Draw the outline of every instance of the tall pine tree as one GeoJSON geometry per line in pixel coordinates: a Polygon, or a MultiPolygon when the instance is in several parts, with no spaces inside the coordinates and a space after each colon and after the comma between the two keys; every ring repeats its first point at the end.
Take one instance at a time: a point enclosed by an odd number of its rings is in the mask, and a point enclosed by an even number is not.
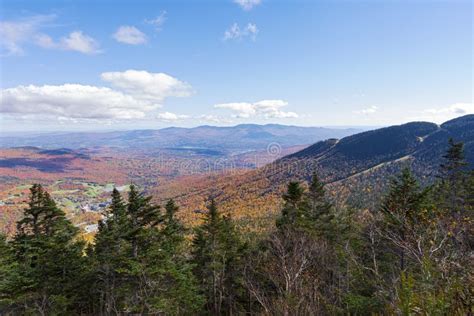
{"type": "Polygon", "coordinates": [[[151,203],[152,196],[145,196],[137,190],[136,185],[130,185],[130,189],[128,197],[127,214],[129,221],[129,226],[127,232],[127,238],[131,241],[132,247],[132,256],[137,259],[140,246],[140,242],[145,242],[144,240],[140,240],[141,235],[146,228],[156,227],[162,221],[160,207],[151,203]]]}
{"type": "Polygon", "coordinates": [[[30,196],[29,207],[24,210],[24,215],[17,225],[17,233],[12,243],[18,270],[18,279],[11,297],[19,313],[58,314],[67,314],[78,308],[77,300],[79,294],[76,290],[81,279],[83,263],[83,243],[76,240],[78,231],[65,216],[64,212],[58,208],[48,193],[40,185],[34,184],[30,190],[30,196]]]}
{"type": "Polygon", "coordinates": [[[409,241],[407,237],[408,232],[412,230],[415,225],[419,224],[428,219],[428,189],[421,189],[418,182],[407,167],[397,177],[392,180],[389,192],[385,197],[383,201],[380,209],[384,217],[384,230],[385,236],[395,244],[397,250],[397,254],[399,258],[399,270],[403,271],[407,268],[406,257],[406,245],[409,241]]]}
{"type": "Polygon", "coordinates": [[[307,225],[307,221],[310,220],[309,215],[309,211],[307,201],[305,198],[305,191],[299,182],[290,182],[287,188],[287,192],[283,196],[284,205],[281,211],[281,215],[277,220],[276,224],[279,229],[286,229],[287,227],[291,227],[295,228],[297,227],[301,228],[307,225]]]}
{"type": "Polygon", "coordinates": [[[332,204],[327,200],[324,185],[320,180],[316,173],[314,173],[306,196],[309,212],[309,217],[311,225],[316,234],[329,240],[333,240],[337,237],[338,233],[335,226],[334,217],[335,217],[332,204]]]}
{"type": "MultiPolygon", "coordinates": [[[[451,137],[448,142],[449,146],[447,151],[443,157],[443,160],[440,166],[440,188],[438,198],[441,199],[440,204],[444,206],[449,212],[456,213],[462,212],[465,205],[468,192],[467,192],[465,187],[467,174],[467,162],[465,161],[464,146],[463,142],[455,142],[451,137]]],[[[458,213],[458,218],[461,216],[458,213]]]]}
{"type": "Polygon", "coordinates": [[[14,254],[13,250],[11,246],[7,241],[5,236],[0,234],[0,315],[6,314],[13,313],[12,306],[15,301],[15,297],[11,294],[15,293],[15,289],[17,285],[19,274],[18,265],[14,258],[14,254]]]}
{"type": "Polygon", "coordinates": [[[235,228],[230,218],[222,216],[218,210],[215,201],[211,200],[204,222],[197,230],[193,242],[193,249],[192,253],[195,266],[194,272],[199,282],[201,289],[206,300],[206,310],[213,315],[228,315],[237,313],[240,309],[239,302],[243,291],[242,280],[242,270],[243,266],[242,262],[245,246],[241,241],[235,228]]]}
{"type": "Polygon", "coordinates": [[[121,310],[124,299],[126,287],[126,277],[122,272],[128,268],[129,260],[129,254],[131,251],[131,246],[124,238],[129,226],[126,211],[126,206],[118,190],[115,187],[112,192],[112,200],[110,206],[105,211],[103,215],[104,219],[99,222],[99,228],[95,238],[95,245],[93,255],[95,266],[95,280],[94,295],[99,299],[96,308],[102,315],[110,315],[117,314],[121,310]]]}
{"type": "Polygon", "coordinates": [[[188,261],[186,254],[186,247],[185,230],[183,226],[176,218],[176,213],[178,208],[173,200],[169,200],[165,207],[165,212],[162,226],[160,231],[150,230],[148,235],[152,243],[147,247],[145,255],[142,257],[143,277],[148,279],[147,283],[148,287],[149,297],[146,302],[148,306],[148,312],[153,313],[162,313],[172,315],[188,315],[197,313],[201,309],[203,302],[201,295],[200,297],[197,281],[192,272],[192,266],[188,261]]]}

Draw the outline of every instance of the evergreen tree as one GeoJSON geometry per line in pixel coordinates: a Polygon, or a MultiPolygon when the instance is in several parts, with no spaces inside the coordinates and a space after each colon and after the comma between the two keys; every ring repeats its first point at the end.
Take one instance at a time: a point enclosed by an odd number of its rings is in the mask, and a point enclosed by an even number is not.
{"type": "Polygon", "coordinates": [[[338,228],[334,223],[334,214],[332,205],[326,200],[324,186],[315,174],[306,192],[298,182],[289,182],[287,192],[282,195],[284,203],[280,216],[276,222],[276,231],[272,232],[261,246],[261,252],[256,255],[262,259],[251,260],[252,264],[248,269],[246,282],[255,299],[264,309],[267,314],[295,315],[318,314],[327,314],[334,310],[337,300],[335,293],[340,292],[337,285],[338,262],[333,238],[339,234],[338,228]],[[254,279],[259,279],[258,284],[254,279]]]}
{"type": "Polygon", "coordinates": [[[436,191],[438,206],[440,210],[440,215],[437,221],[441,223],[440,228],[436,231],[440,231],[450,237],[445,244],[445,249],[444,261],[451,262],[450,269],[437,269],[442,281],[437,283],[443,284],[443,288],[439,289],[440,292],[451,298],[449,306],[453,307],[456,306],[460,310],[467,310],[471,307],[472,312],[473,295],[471,290],[458,286],[454,288],[452,284],[463,284],[472,276],[472,269],[466,268],[470,265],[471,261],[468,254],[474,249],[474,171],[465,160],[464,145],[462,142],[454,142],[451,138],[449,141],[449,147],[445,155],[443,156],[444,160],[440,167],[441,179],[436,191]]]}
{"type": "Polygon", "coordinates": [[[162,313],[172,315],[185,315],[194,314],[199,311],[202,306],[203,300],[199,293],[197,281],[192,272],[192,266],[188,261],[186,257],[186,240],[184,235],[185,230],[181,223],[176,219],[175,214],[179,210],[173,200],[169,200],[165,207],[165,212],[162,230],[158,232],[151,228],[148,235],[152,242],[141,259],[143,270],[143,276],[149,280],[148,285],[149,296],[146,302],[148,308],[148,312],[155,313],[162,313]]]}
{"type": "Polygon", "coordinates": [[[332,235],[336,234],[334,223],[334,213],[332,204],[326,199],[324,185],[319,179],[317,175],[313,174],[311,182],[307,191],[297,182],[290,182],[287,188],[287,192],[282,195],[284,203],[280,216],[277,220],[276,225],[278,229],[284,229],[288,228],[295,229],[301,229],[305,230],[309,233],[328,238],[332,235]]]}
{"type": "Polygon", "coordinates": [[[335,217],[332,204],[327,200],[324,185],[318,178],[317,174],[313,174],[309,189],[306,195],[309,211],[309,217],[315,230],[317,234],[329,240],[333,240],[338,233],[335,226],[334,217],[335,217]]]}
{"type": "Polygon", "coordinates": [[[7,241],[5,236],[0,234],[0,315],[12,313],[11,307],[15,301],[14,297],[12,295],[15,291],[15,287],[18,281],[18,269],[17,264],[14,258],[13,250],[11,246],[7,241]]]}
{"type": "Polygon", "coordinates": [[[155,227],[160,223],[162,219],[160,209],[160,207],[151,203],[152,196],[145,196],[137,191],[136,185],[131,184],[128,198],[127,213],[129,224],[127,232],[127,239],[131,241],[132,247],[132,256],[137,259],[138,255],[140,242],[147,242],[139,238],[146,228],[155,227]]]}
{"type": "MultiPolygon", "coordinates": [[[[440,174],[441,180],[438,192],[438,197],[441,205],[454,214],[462,211],[465,205],[468,192],[465,189],[465,182],[467,174],[465,157],[464,152],[464,144],[461,142],[455,142],[451,137],[449,140],[449,147],[446,153],[443,157],[443,161],[440,166],[440,174]]],[[[459,220],[460,215],[456,214],[459,220]]]]}
{"type": "Polygon", "coordinates": [[[126,251],[122,257],[123,268],[121,270],[124,290],[128,294],[125,298],[122,310],[141,314],[150,312],[149,299],[154,295],[152,290],[154,282],[149,275],[144,273],[147,262],[146,258],[147,254],[154,245],[159,242],[159,231],[158,226],[162,220],[160,207],[151,203],[152,196],[146,196],[142,193],[132,184],[129,191],[128,198],[128,202],[126,206],[126,220],[123,220],[122,232],[123,240],[126,241],[125,247],[126,251]]]}
{"type": "Polygon", "coordinates": [[[465,160],[464,147],[464,142],[455,142],[453,138],[450,138],[448,142],[449,146],[447,151],[443,157],[443,161],[440,166],[440,173],[442,178],[452,183],[456,181],[465,170],[467,164],[465,160]]]}
{"type": "MultiPolygon", "coordinates": [[[[105,221],[101,222],[105,224],[111,229],[114,230],[120,230],[117,228],[124,228],[127,224],[127,219],[126,206],[119,191],[115,187],[112,192],[111,198],[111,203],[109,207],[104,215],[106,216],[105,221]]],[[[116,231],[117,234],[120,234],[119,231],[116,231]]]]}
{"type": "Polygon", "coordinates": [[[101,314],[108,315],[116,314],[123,308],[120,304],[124,302],[126,278],[122,272],[128,268],[128,255],[131,250],[131,246],[123,237],[129,226],[126,211],[126,206],[118,190],[115,187],[112,192],[112,200],[110,205],[104,212],[104,219],[99,222],[99,228],[95,238],[95,245],[93,255],[95,266],[95,284],[94,293],[98,298],[98,308],[101,314]]]}
{"type": "Polygon", "coordinates": [[[237,313],[239,309],[239,299],[243,290],[242,281],[242,259],[246,246],[242,243],[232,222],[229,217],[223,217],[218,210],[215,201],[211,200],[204,222],[197,230],[193,242],[193,249],[192,253],[195,266],[194,272],[199,282],[201,289],[206,300],[206,310],[213,315],[227,315],[237,313]]]}
{"type": "Polygon", "coordinates": [[[400,271],[406,270],[405,245],[408,241],[406,233],[416,225],[428,219],[428,197],[429,189],[422,190],[409,169],[405,168],[397,177],[393,179],[388,193],[382,202],[381,211],[384,217],[384,232],[386,237],[396,244],[399,260],[399,267],[400,271]]]}
{"type": "Polygon", "coordinates": [[[104,220],[100,222],[95,245],[94,258],[96,265],[96,282],[99,295],[99,313],[106,315],[124,313],[155,314],[166,314],[177,315],[194,313],[201,307],[202,303],[192,271],[192,267],[186,259],[184,228],[174,215],[178,209],[173,201],[169,201],[166,206],[166,212],[163,217],[159,207],[151,203],[151,197],[145,196],[137,190],[135,186],[131,186],[127,205],[125,204],[117,190],[112,191],[112,203],[104,215],[104,220]]]}
{"type": "Polygon", "coordinates": [[[451,236],[460,252],[469,251],[474,242],[471,234],[474,221],[474,191],[473,178],[474,170],[468,170],[468,164],[465,160],[464,145],[462,142],[455,142],[452,138],[449,141],[449,147],[446,153],[443,157],[443,162],[440,166],[440,172],[441,178],[435,190],[435,198],[437,201],[438,207],[444,214],[444,221],[450,232],[451,236]]]}
{"type": "Polygon", "coordinates": [[[283,196],[284,205],[282,209],[280,217],[277,220],[276,224],[279,229],[284,229],[287,227],[300,228],[308,225],[307,221],[310,220],[308,207],[304,189],[298,182],[290,182],[287,188],[287,192],[283,196]]]}
{"type": "Polygon", "coordinates": [[[24,210],[24,218],[17,223],[17,233],[12,243],[13,249],[17,263],[18,275],[17,282],[11,298],[18,309],[19,313],[64,314],[69,312],[75,308],[79,308],[77,301],[79,293],[76,289],[81,281],[83,262],[82,250],[84,246],[82,242],[77,242],[77,230],[66,218],[64,212],[59,209],[47,192],[43,190],[42,186],[35,184],[30,190],[30,196],[29,207],[24,210]]]}
{"type": "Polygon", "coordinates": [[[176,213],[180,208],[175,204],[174,200],[170,199],[165,206],[164,227],[163,233],[173,244],[177,243],[178,244],[182,243],[184,239],[183,236],[185,230],[183,226],[176,218],[176,213]]]}

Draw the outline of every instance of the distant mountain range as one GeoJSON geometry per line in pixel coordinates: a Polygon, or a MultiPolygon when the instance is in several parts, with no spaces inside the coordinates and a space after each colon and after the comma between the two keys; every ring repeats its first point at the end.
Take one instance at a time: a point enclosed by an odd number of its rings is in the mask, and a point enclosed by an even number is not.
{"type": "MultiPolygon", "coordinates": [[[[447,122],[439,126],[433,123],[415,122],[360,133],[339,139],[332,138],[315,144],[300,151],[287,156],[256,170],[249,171],[244,174],[207,179],[195,190],[201,195],[210,195],[223,205],[224,209],[234,212],[257,205],[261,208],[252,212],[273,212],[278,198],[290,180],[309,181],[315,170],[327,185],[328,192],[336,202],[361,207],[375,207],[374,203],[387,187],[389,180],[405,166],[410,167],[422,183],[428,183],[435,178],[443,155],[448,147],[448,139],[452,137],[456,141],[464,141],[466,160],[470,163],[470,167],[474,169],[474,115],[468,115],[447,122]],[[240,205],[231,204],[236,200],[240,201],[240,205]]],[[[182,200],[193,200],[194,191],[190,191],[182,200]]]]}
{"type": "Polygon", "coordinates": [[[183,128],[173,127],[155,130],[141,130],[105,132],[52,133],[33,136],[8,136],[0,137],[0,147],[10,147],[31,146],[54,149],[59,148],[88,148],[98,146],[121,147],[145,149],[172,148],[187,148],[248,151],[249,150],[260,150],[272,143],[277,143],[283,147],[313,143],[322,140],[330,138],[340,138],[360,132],[364,129],[348,128],[341,129],[333,128],[288,126],[273,124],[264,125],[244,124],[230,127],[201,126],[193,128],[183,128]]]}

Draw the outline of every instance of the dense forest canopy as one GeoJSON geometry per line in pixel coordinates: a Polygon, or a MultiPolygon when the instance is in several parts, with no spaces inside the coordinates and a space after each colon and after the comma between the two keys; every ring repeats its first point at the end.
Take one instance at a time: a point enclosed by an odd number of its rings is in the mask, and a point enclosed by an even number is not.
{"type": "Polygon", "coordinates": [[[185,227],[175,216],[179,206],[171,199],[162,208],[132,184],[126,200],[116,188],[112,192],[112,202],[104,213],[93,242],[87,244],[41,184],[31,186],[29,203],[17,225],[16,235],[11,238],[0,237],[0,315],[116,315],[121,314],[186,315],[333,315],[341,314],[466,315],[473,313],[474,293],[472,262],[473,251],[474,171],[464,158],[463,144],[450,139],[448,151],[442,156],[437,179],[433,185],[423,186],[407,167],[391,179],[389,188],[374,210],[334,206],[326,196],[325,187],[316,172],[308,185],[291,181],[282,197],[283,204],[278,217],[266,232],[241,232],[230,215],[220,211],[218,203],[210,199],[200,225],[192,230],[185,227]]]}

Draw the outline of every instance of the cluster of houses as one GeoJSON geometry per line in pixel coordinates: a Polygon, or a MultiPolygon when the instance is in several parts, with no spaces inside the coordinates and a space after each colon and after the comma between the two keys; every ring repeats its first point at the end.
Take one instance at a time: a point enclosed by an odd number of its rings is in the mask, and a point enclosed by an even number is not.
{"type": "Polygon", "coordinates": [[[111,202],[109,201],[105,202],[95,203],[87,203],[79,205],[78,207],[83,213],[92,212],[98,212],[105,208],[109,206],[111,202]]]}

